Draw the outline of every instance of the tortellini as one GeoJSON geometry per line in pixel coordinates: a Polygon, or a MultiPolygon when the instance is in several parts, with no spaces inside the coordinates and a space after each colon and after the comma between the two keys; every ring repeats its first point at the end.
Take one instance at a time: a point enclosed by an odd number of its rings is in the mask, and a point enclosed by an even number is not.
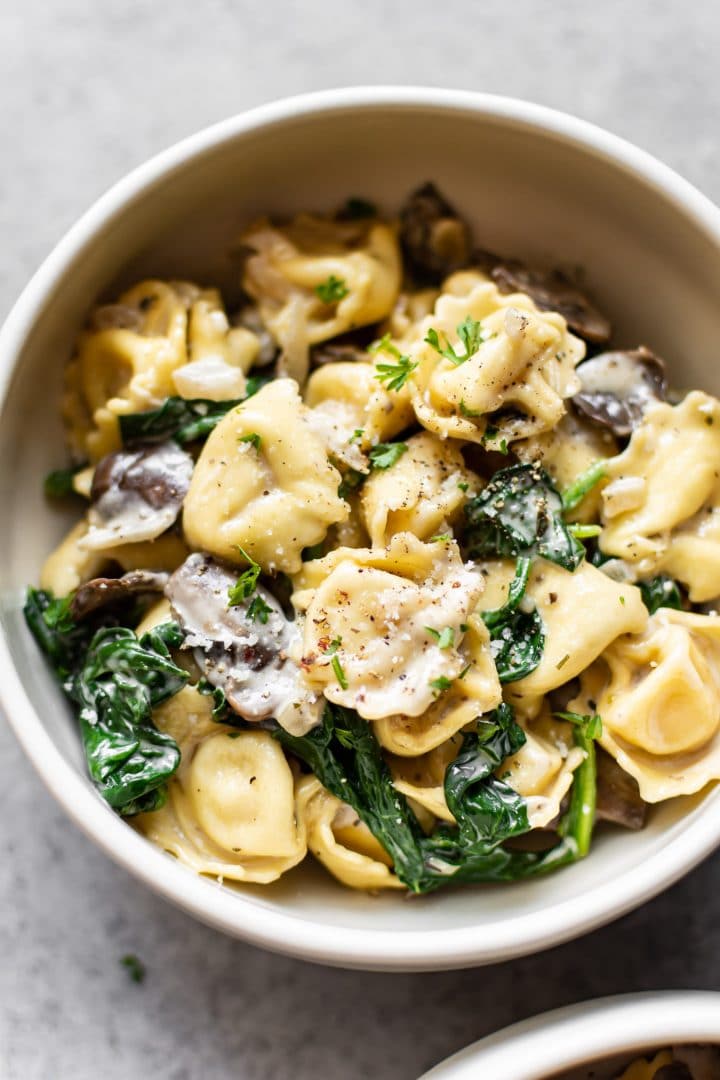
{"type": "Polygon", "coordinates": [[[377,378],[377,367],[372,363],[341,361],[323,365],[310,375],[305,391],[305,401],[315,412],[329,416],[348,442],[357,430],[361,432],[354,444],[364,449],[392,438],[410,425],[415,417],[407,384],[396,391],[387,391],[377,378]]]}
{"type": "Polygon", "coordinates": [[[437,301],[434,312],[420,323],[422,337],[404,346],[412,362],[418,365],[409,378],[413,406],[420,424],[441,436],[483,442],[491,425],[494,439],[510,443],[554,428],[565,413],[564,399],[576,392],[580,385],[574,370],[584,355],[584,344],[568,332],[565,320],[558,314],[539,311],[528,297],[522,294],[502,295],[490,281],[475,284],[466,295],[444,293],[437,301]],[[468,319],[480,323],[473,353],[467,356],[457,329],[468,319]],[[448,346],[454,351],[455,361],[441,354],[448,346]],[[440,347],[427,341],[434,331],[440,347]]]}
{"type": "Polygon", "coordinates": [[[188,549],[182,537],[169,532],[152,541],[115,545],[99,550],[85,547],[83,542],[88,533],[88,524],[85,519],[75,525],[45,561],[40,577],[42,587],[51,590],[58,596],[63,596],[77,589],[80,585],[101,573],[107,565],[116,564],[126,571],[140,567],[144,569],[171,571],[177,568],[188,555],[188,549]]]}
{"type": "Polygon", "coordinates": [[[641,797],[649,803],[701,790],[711,780],[720,778],[720,618],[661,608],[648,621],[644,634],[621,636],[583,676],[581,696],[569,706],[581,712],[591,708],[602,717],[601,744],[639,784],[641,797]]]}
{"type": "Polygon", "coordinates": [[[560,813],[562,801],[571,787],[574,772],[585,758],[585,752],[573,744],[572,728],[570,724],[552,717],[546,704],[540,716],[533,721],[525,724],[526,743],[517,752],[505,761],[499,771],[499,775],[526,800],[529,821],[532,828],[547,828],[560,813]]]}
{"type": "Polygon", "coordinates": [[[308,370],[309,347],[357,327],[377,322],[391,313],[398,295],[401,281],[400,251],[394,227],[377,222],[335,222],[300,214],[291,224],[279,229],[262,220],[242,235],[241,243],[252,252],[246,261],[243,285],[248,294],[257,300],[262,318],[282,348],[282,369],[286,374],[304,383],[308,370]],[[327,293],[322,289],[328,282],[330,286],[327,293]]]}
{"type": "Polygon", "coordinates": [[[410,533],[400,533],[383,549],[341,549],[306,565],[299,590],[293,600],[305,616],[302,666],[310,684],[322,689],[328,700],[357,710],[365,719],[377,719],[397,712],[407,716],[421,716],[441,693],[443,684],[457,681],[467,664],[461,650],[466,625],[483,589],[482,579],[464,567],[454,542],[445,541],[423,544],[410,533]],[[439,639],[444,630],[448,636],[447,646],[439,639]]]}
{"type": "Polygon", "coordinates": [[[709,568],[681,555],[701,554],[692,542],[703,539],[703,509],[707,519],[712,520],[715,494],[720,476],[720,401],[694,390],[677,406],[659,402],[649,407],[624,452],[606,463],[608,483],[603,492],[603,528],[600,545],[604,552],[636,565],[639,576],[648,576],[670,565],[679,578],[690,586],[692,600],[709,599],[720,593],[720,578],[709,568]],[[679,552],[673,552],[675,531],[681,527],[679,552]]]}
{"type": "Polygon", "coordinates": [[[465,466],[460,450],[443,442],[428,431],[409,438],[406,451],[392,468],[375,471],[364,484],[361,495],[363,516],[373,547],[383,547],[395,533],[408,531],[425,541],[458,518],[468,492],[473,495],[479,486],[476,478],[465,466]]]}
{"type": "Polygon", "coordinates": [[[357,817],[351,809],[327,791],[316,777],[309,775],[302,778],[298,786],[298,812],[306,830],[308,849],[340,882],[352,888],[371,890],[387,888],[393,889],[404,888],[393,872],[390,858],[369,830],[357,817]]]}
{"type": "Polygon", "coordinates": [[[244,561],[240,548],[266,570],[293,573],[300,569],[302,549],[322,541],[329,526],[347,518],[350,509],[338,493],[341,476],[328,460],[325,448],[310,426],[295,381],[280,378],[267,385],[241,405],[229,411],[212,432],[199,456],[185,501],[183,518],[185,535],[190,545],[235,563],[244,561]]]}
{"type": "Polygon", "coordinates": [[[97,309],[90,327],[81,334],[75,355],[67,369],[63,412],[72,449],[80,460],[89,457],[93,462],[120,447],[118,416],[159,407],[172,394],[195,398],[230,399],[244,396],[246,374],[261,348],[258,337],[244,327],[230,327],[218,290],[202,289],[188,283],[147,280],[122,294],[116,304],[97,309]]]}
{"type": "MultiPolygon", "coordinates": [[[[648,615],[639,590],[634,585],[617,583],[585,560],[573,573],[545,560],[537,560],[531,571],[526,593],[526,602],[535,605],[542,619],[545,632],[545,645],[540,663],[528,676],[507,685],[507,701],[527,709],[530,703],[571,680],[591,664],[619,635],[644,630],[648,615]]],[[[514,564],[508,560],[494,560],[480,566],[487,585],[480,601],[481,610],[500,608],[507,598],[507,589],[514,573],[514,564]]]]}
{"type": "MultiPolygon", "coordinates": [[[[279,745],[266,731],[229,731],[207,732],[207,720],[211,704],[206,704],[202,737],[194,748],[185,743],[181,767],[176,778],[170,781],[168,803],[161,809],[134,819],[143,834],[198,872],[237,881],[269,883],[304,859],[307,850],[305,825],[296,805],[294,776],[279,745]]],[[[178,694],[173,709],[156,717],[160,729],[165,719],[174,734],[183,723],[191,730],[203,724],[202,715],[181,720],[176,713],[185,708],[201,709],[210,699],[191,689],[180,693],[194,695],[189,706],[178,694]]]]}

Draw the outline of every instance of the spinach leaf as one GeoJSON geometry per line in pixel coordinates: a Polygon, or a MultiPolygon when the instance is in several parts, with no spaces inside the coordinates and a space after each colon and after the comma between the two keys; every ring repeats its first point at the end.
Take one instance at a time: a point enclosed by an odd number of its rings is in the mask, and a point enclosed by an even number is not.
{"type": "Polygon", "coordinates": [[[584,557],[584,546],[572,536],[562,517],[562,501],[549,476],[537,463],[517,465],[498,471],[480,494],[466,504],[465,543],[469,557],[515,557],[519,555],[539,555],[571,571],[577,568],[584,557]]]}
{"type": "Polygon", "coordinates": [[[89,623],[76,624],[69,615],[71,597],[55,599],[50,591],[28,588],[23,611],[27,624],[40,648],[48,658],[58,679],[63,682],[71,675],[85,651],[92,635],[92,631],[89,623]]]}
{"type": "Polygon", "coordinates": [[[577,772],[570,807],[559,843],[549,852],[541,854],[504,849],[503,842],[529,831],[526,801],[495,774],[496,768],[523,745],[526,736],[514,720],[511,708],[504,704],[479,722],[477,732],[466,732],[459,755],[449,766],[445,778],[446,800],[458,824],[439,826],[429,837],[424,834],[406,800],[395,788],[371,726],[351,710],[327,705],[321,725],[304,736],[294,736],[279,728],[274,733],[284,747],[305,762],[330,792],[352,807],[390,854],[398,878],[415,893],[428,893],[449,884],[508,880],[543,873],[582,856],[589,847],[594,811],[594,767],[586,768],[595,751],[584,729],[577,729],[576,738],[589,744],[588,756],[577,772]]]}
{"type": "Polygon", "coordinates": [[[75,494],[73,484],[75,476],[84,466],[75,466],[52,471],[46,475],[44,482],[44,493],[49,498],[63,498],[75,494]]]}
{"type": "Polygon", "coordinates": [[[89,773],[100,793],[112,807],[126,815],[159,808],[165,800],[165,783],[179,765],[180,751],[173,739],[152,725],[152,710],[180,690],[188,680],[188,674],[173,663],[169,648],[181,644],[184,635],[176,623],[165,623],[139,638],[127,627],[106,626],[94,631],[89,623],[76,624],[69,615],[70,597],[55,599],[46,591],[29,589],[24,610],[26,620],[41,649],[46,653],[65,691],[76,708],[89,773]]]}
{"type": "Polygon", "coordinates": [[[517,610],[526,590],[532,560],[527,555],[517,559],[515,576],[509,585],[507,602],[500,608],[483,612],[482,617],[490,633],[492,654],[501,683],[513,682],[525,677],[537,668],[542,658],[545,641],[544,625],[538,610],[526,611],[517,610]]]}
{"type": "Polygon", "coordinates": [[[247,379],[246,398],[227,401],[215,401],[203,399],[187,399],[177,396],[168,397],[159,408],[139,413],[126,414],[119,417],[120,433],[124,444],[141,440],[160,440],[172,437],[181,445],[205,439],[227,412],[252,396],[269,380],[269,376],[257,375],[247,379]]]}
{"type": "Polygon", "coordinates": [[[644,604],[652,616],[658,609],[663,607],[681,610],[682,606],[681,595],[677,584],[671,577],[660,575],[646,581],[638,582],[644,604]]]}

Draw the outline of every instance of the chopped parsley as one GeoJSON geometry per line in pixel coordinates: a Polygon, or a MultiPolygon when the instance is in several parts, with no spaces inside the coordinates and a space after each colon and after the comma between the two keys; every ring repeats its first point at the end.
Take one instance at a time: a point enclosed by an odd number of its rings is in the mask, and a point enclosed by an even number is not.
{"type": "Polygon", "coordinates": [[[559,711],[552,714],[556,717],[567,721],[583,729],[584,734],[590,739],[597,739],[601,737],[603,729],[601,716],[594,714],[590,714],[582,715],[574,712],[566,711],[559,711]]]}
{"type": "Polygon", "coordinates": [[[348,681],[337,654],[336,653],[332,655],[331,664],[338,683],[343,691],[348,689],[348,681]]]}
{"type": "Polygon", "coordinates": [[[247,608],[246,617],[253,621],[258,620],[263,625],[267,624],[269,615],[272,614],[273,609],[266,603],[260,595],[255,595],[247,608]]]}
{"type": "Polygon", "coordinates": [[[417,362],[411,362],[410,357],[402,354],[396,364],[386,363],[376,363],[376,370],[375,379],[384,384],[388,391],[398,391],[404,386],[409,376],[418,366],[417,362]]]}
{"type": "Polygon", "coordinates": [[[406,443],[379,443],[369,451],[369,457],[372,467],[376,469],[387,469],[396,463],[403,454],[407,451],[408,447],[406,443]]]}
{"type": "Polygon", "coordinates": [[[425,629],[435,640],[439,649],[444,650],[453,647],[455,634],[453,627],[445,627],[442,631],[438,631],[432,627],[426,626],[425,629]]]}
{"type": "Polygon", "coordinates": [[[361,440],[364,434],[364,429],[358,428],[354,430],[353,434],[348,441],[352,444],[361,440]]]}
{"type": "Polygon", "coordinates": [[[460,400],[459,408],[461,415],[467,418],[477,418],[483,415],[480,410],[474,410],[465,405],[464,399],[460,400]]]}
{"type": "Polygon", "coordinates": [[[323,303],[329,305],[338,302],[348,295],[349,291],[344,280],[332,274],[331,273],[325,281],[315,286],[314,291],[323,303]]]}
{"type": "Polygon", "coordinates": [[[342,480],[338,488],[338,494],[340,498],[346,499],[354,492],[358,490],[367,478],[366,474],[354,469],[350,468],[344,475],[342,480]]]}
{"type": "Polygon", "coordinates": [[[440,343],[439,335],[435,329],[430,328],[424,340],[443,357],[458,366],[472,357],[478,350],[485,338],[483,334],[482,323],[468,315],[462,322],[457,325],[456,331],[464,349],[459,355],[446,339],[446,343],[444,347],[440,343]]]}
{"type": "Polygon", "coordinates": [[[252,445],[255,450],[259,452],[261,445],[261,436],[257,433],[254,432],[240,437],[238,441],[241,443],[248,443],[252,445]]]}
{"type": "Polygon", "coordinates": [[[261,568],[245,551],[242,547],[237,545],[237,549],[250,565],[239,577],[236,583],[228,591],[228,607],[237,606],[252,595],[256,588],[261,568]]]}
{"type": "Polygon", "coordinates": [[[439,694],[449,689],[452,685],[453,680],[450,679],[445,676],[440,676],[435,679],[431,680],[429,686],[439,694]]]}
{"type": "Polygon", "coordinates": [[[129,976],[132,981],[138,984],[142,983],[145,977],[146,971],[144,966],[137,956],[133,954],[127,954],[121,958],[121,963],[127,970],[129,976]]]}
{"type": "Polygon", "coordinates": [[[602,530],[601,526],[596,524],[595,525],[569,524],[568,531],[571,535],[580,540],[597,537],[601,534],[602,530]]]}
{"type": "Polygon", "coordinates": [[[452,535],[448,532],[444,533],[438,534],[430,538],[430,542],[448,542],[452,539],[452,535]]]}
{"type": "Polygon", "coordinates": [[[469,483],[462,481],[457,484],[458,489],[465,493],[469,488],[469,483]]]}

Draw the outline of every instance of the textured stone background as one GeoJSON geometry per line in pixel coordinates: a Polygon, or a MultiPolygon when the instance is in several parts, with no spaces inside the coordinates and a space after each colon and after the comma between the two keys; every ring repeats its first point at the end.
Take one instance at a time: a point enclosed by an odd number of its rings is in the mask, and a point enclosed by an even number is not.
{"type": "MultiPolygon", "coordinates": [[[[665,159],[717,200],[720,192],[717,122],[720,111],[720,7],[715,0],[681,3],[668,0],[513,0],[366,0],[362,3],[219,0],[150,5],[134,0],[1,0],[0,5],[0,129],[3,135],[0,223],[0,313],[4,313],[34,268],[81,211],[126,170],[180,137],[238,110],[287,94],[353,83],[425,83],[501,92],[563,108],[613,129],[665,159]]],[[[114,866],[71,826],[32,772],[4,725],[0,725],[0,1073],[7,1080],[122,1080],[131,1075],[166,1080],[343,1077],[409,1080],[453,1050],[506,1023],[553,1006],[615,991],[670,987],[718,987],[719,932],[713,909],[720,873],[717,857],[641,911],[583,940],[516,963],[462,973],[392,976],[326,970],[254,950],[203,928],[159,900],[114,866]],[[144,985],[132,984],[118,959],[131,950],[148,966],[144,985]]]]}

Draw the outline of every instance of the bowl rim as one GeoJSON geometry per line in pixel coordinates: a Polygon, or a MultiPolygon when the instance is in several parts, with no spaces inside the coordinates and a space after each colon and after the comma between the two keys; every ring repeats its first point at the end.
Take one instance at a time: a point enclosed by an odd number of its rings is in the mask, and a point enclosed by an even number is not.
{"type": "Polygon", "coordinates": [[[492,1076],[493,1080],[545,1080],[560,1070],[599,1063],[618,1054],[632,1054],[673,1045],[711,1042],[720,1044],[720,992],[694,990],[664,991],[615,995],[578,1003],[537,1015],[504,1028],[466,1047],[429,1070],[419,1080],[470,1080],[482,1074],[492,1076]],[[534,1072],[528,1077],[527,1062],[532,1062],[534,1072]]]}
{"type": "MultiPolygon", "coordinates": [[[[339,966],[388,971],[439,970],[487,964],[539,951],[586,933],[643,904],[695,866],[720,843],[720,814],[715,829],[697,823],[635,869],[596,886],[585,895],[581,906],[565,900],[547,908],[540,920],[536,913],[512,917],[495,926],[489,942],[483,924],[460,928],[402,932],[327,924],[303,914],[280,913],[253,897],[228,890],[176,863],[112,813],[55,746],[30,701],[12,661],[4,630],[0,635],[0,705],[37,773],[73,821],[111,857],[151,888],[203,922],[250,943],[307,960],[339,966]]],[[[0,331],[0,406],[2,410],[18,357],[36,319],[40,317],[65,273],[99,232],[156,185],[216,149],[250,133],[307,116],[347,111],[424,111],[471,115],[543,134],[610,163],[663,196],[720,246],[720,209],[672,169],[629,142],[572,115],[518,99],[460,90],[405,86],[359,86],[288,97],[230,117],[181,140],[133,169],[97,200],[62,237],[23,290],[0,331]]]]}

